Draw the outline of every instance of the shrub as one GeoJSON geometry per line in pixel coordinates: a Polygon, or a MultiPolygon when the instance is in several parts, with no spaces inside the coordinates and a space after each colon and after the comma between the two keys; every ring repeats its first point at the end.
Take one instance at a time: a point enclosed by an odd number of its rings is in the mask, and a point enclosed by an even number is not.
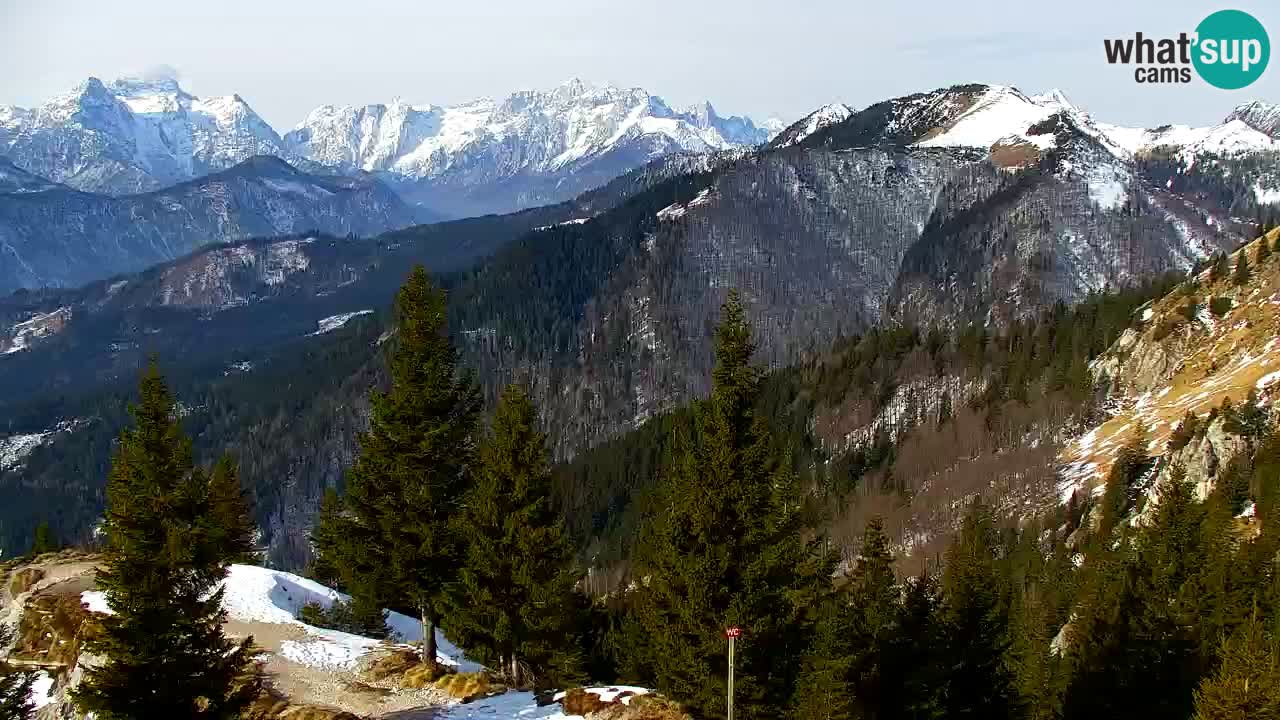
{"type": "Polygon", "coordinates": [[[1214,297],[1210,302],[1209,308],[1214,316],[1221,317],[1227,314],[1232,308],[1234,303],[1231,298],[1225,297],[1214,297]]]}

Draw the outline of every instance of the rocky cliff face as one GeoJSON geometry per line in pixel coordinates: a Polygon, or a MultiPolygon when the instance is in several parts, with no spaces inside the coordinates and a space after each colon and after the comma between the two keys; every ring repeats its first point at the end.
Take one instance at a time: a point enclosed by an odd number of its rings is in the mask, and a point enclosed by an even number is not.
{"type": "MultiPolygon", "coordinates": [[[[1280,283],[1280,262],[1275,254],[1259,265],[1256,260],[1260,240],[1239,249],[1232,257],[1232,268],[1242,253],[1255,265],[1250,281],[1239,285],[1230,276],[1214,279],[1207,269],[1184,287],[1141,310],[1133,327],[1091,366],[1099,385],[1108,389],[1109,418],[1065,446],[1062,494],[1098,492],[1119,450],[1136,437],[1145,438],[1147,451],[1162,461],[1151,485],[1152,490],[1174,464],[1181,466],[1205,496],[1226,464],[1251,445],[1241,426],[1223,411],[1224,405],[1239,408],[1253,401],[1266,412],[1272,412],[1280,392],[1280,283]],[[1189,421],[1199,428],[1187,438],[1189,421]]],[[[1274,243],[1279,231],[1273,231],[1267,241],[1274,243]]]]}

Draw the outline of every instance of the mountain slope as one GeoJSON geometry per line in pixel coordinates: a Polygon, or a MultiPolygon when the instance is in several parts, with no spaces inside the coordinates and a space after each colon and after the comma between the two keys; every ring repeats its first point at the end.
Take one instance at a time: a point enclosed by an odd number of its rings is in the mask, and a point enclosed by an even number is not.
{"type": "Polygon", "coordinates": [[[23,169],[83,191],[120,195],[154,190],[230,167],[255,155],[282,155],[279,136],[238,96],[201,99],[184,92],[173,80],[145,81],[125,78],[108,85],[91,77],[70,92],[54,98],[36,109],[0,108],[0,152],[23,169]]]}
{"type": "MultiPolygon", "coordinates": [[[[1004,89],[965,85],[893,100],[819,130],[795,145],[707,157],[672,155],[567,204],[535,211],[418,228],[385,237],[358,252],[327,238],[296,246],[308,263],[294,263],[283,284],[270,285],[231,262],[246,250],[219,247],[125,283],[130,302],[110,300],[111,282],[83,294],[34,293],[0,309],[24,349],[0,358],[0,396],[21,435],[52,432],[58,421],[86,417],[78,402],[40,402],[40,397],[89,397],[104,406],[118,401],[94,393],[122,393],[147,348],[160,348],[165,362],[202,364],[202,384],[187,389],[192,398],[214,397],[208,378],[226,374],[226,388],[256,382],[289,386],[288,409],[255,409],[253,418],[233,426],[225,400],[190,400],[211,408],[198,416],[223,425],[209,440],[235,436],[254,482],[269,490],[273,552],[296,563],[305,553],[305,530],[322,487],[339,483],[363,419],[360,398],[375,376],[379,318],[357,313],[385,308],[409,264],[441,247],[487,247],[495,252],[476,267],[437,276],[450,297],[450,327],[489,396],[512,378],[532,385],[557,459],[573,458],[706,392],[712,357],[712,328],[722,297],[730,286],[741,289],[759,336],[759,360],[775,367],[808,361],[841,340],[900,323],[952,333],[1020,327],[1057,305],[1086,301],[1102,290],[1189,268],[1216,251],[1235,247],[1248,226],[1223,208],[1250,207],[1252,192],[1240,184],[1217,185],[1210,193],[1156,175],[1156,166],[1118,156],[1090,122],[1054,96],[1040,100],[1004,89]],[[1005,106],[1035,105],[1035,118],[1017,117],[993,148],[944,141],[971,109],[1005,106]],[[263,358],[290,348],[322,347],[342,339],[345,354],[327,367],[266,371],[263,358]],[[166,301],[163,286],[196,288],[190,307],[166,301]],[[325,320],[342,327],[314,338],[325,320]]],[[[900,415],[912,396],[936,388],[927,372],[899,394],[893,383],[862,389],[876,405],[826,417],[832,443],[875,433],[877,412],[900,415]]],[[[26,471],[50,481],[65,475],[65,458],[52,462],[63,442],[76,446],[75,457],[91,457],[111,436],[105,426],[98,440],[64,432],[45,456],[36,451],[26,471]]],[[[982,390],[982,377],[947,377],[957,407],[982,390]]],[[[1052,437],[1059,426],[1034,428],[1020,415],[1008,437],[1052,437]]],[[[985,467],[1000,467],[1008,438],[983,445],[985,467]]],[[[1044,470],[1054,453],[1041,443],[1029,461],[1044,470]]],[[[943,518],[956,497],[934,507],[943,518]]],[[[1238,160],[1218,158],[1220,168],[1236,168],[1238,160]]],[[[1052,491],[1052,472],[1037,474],[1052,491]]],[[[270,253],[267,241],[251,253],[270,253]]]]}
{"type": "Polygon", "coordinates": [[[383,184],[371,178],[345,178],[308,175],[275,158],[261,157],[248,160],[234,168],[160,191],[133,196],[111,197],[55,187],[36,192],[0,193],[0,250],[6,259],[0,266],[0,293],[24,287],[76,286],[117,273],[131,271],[186,254],[204,245],[255,236],[279,235],[312,230],[338,235],[368,236],[415,223],[420,217],[383,184]]]}

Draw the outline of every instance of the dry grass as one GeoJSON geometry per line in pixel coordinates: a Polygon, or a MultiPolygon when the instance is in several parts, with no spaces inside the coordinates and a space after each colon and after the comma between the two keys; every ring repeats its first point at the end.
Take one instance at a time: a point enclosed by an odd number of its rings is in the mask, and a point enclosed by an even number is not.
{"type": "Polygon", "coordinates": [[[486,672],[475,672],[473,673],[452,673],[440,678],[434,683],[434,687],[446,693],[451,697],[465,702],[469,702],[478,698],[504,691],[505,687],[493,682],[486,672]]]}
{"type": "Polygon", "coordinates": [[[81,644],[85,636],[95,625],[89,612],[82,606],[78,595],[58,594],[40,594],[27,601],[18,630],[18,638],[11,655],[13,659],[47,666],[68,668],[74,665],[79,655],[81,644]]]}
{"type": "Polygon", "coordinates": [[[1030,142],[1018,141],[1019,142],[993,144],[990,149],[992,163],[998,167],[1007,169],[1031,167],[1040,162],[1040,152],[1038,147],[1030,142]]]}
{"type": "Polygon", "coordinates": [[[691,716],[676,703],[666,698],[650,694],[645,695],[632,696],[627,704],[616,703],[603,708],[591,716],[591,720],[691,720],[691,716]]]}
{"type": "MultiPolygon", "coordinates": [[[[1105,479],[1118,453],[1143,426],[1148,431],[1148,451],[1155,455],[1163,453],[1176,426],[1188,412],[1201,416],[1229,399],[1238,406],[1251,392],[1278,388],[1274,373],[1280,371],[1280,256],[1273,255],[1263,267],[1256,266],[1257,241],[1232,254],[1231,263],[1233,270],[1240,252],[1248,252],[1254,275],[1248,286],[1236,287],[1229,276],[1211,284],[1207,271],[1199,276],[1195,295],[1203,305],[1211,297],[1232,297],[1235,307],[1217,319],[1206,310],[1195,320],[1182,323],[1170,336],[1157,340],[1156,329],[1177,316],[1188,296],[1177,290],[1155,303],[1139,339],[1136,352],[1163,351],[1175,360],[1160,385],[1140,393],[1110,419],[1067,446],[1061,458],[1068,465],[1070,478],[1081,488],[1095,488],[1105,479]]],[[[1120,357],[1123,367],[1137,356],[1133,354],[1120,357]]],[[[1268,238],[1273,242],[1279,231],[1273,231],[1268,238]]]]}
{"type": "Polygon", "coordinates": [[[401,676],[407,671],[420,663],[420,656],[418,652],[412,650],[400,648],[394,648],[386,651],[377,653],[361,670],[360,674],[366,679],[374,681],[380,681],[390,678],[401,676]]]}

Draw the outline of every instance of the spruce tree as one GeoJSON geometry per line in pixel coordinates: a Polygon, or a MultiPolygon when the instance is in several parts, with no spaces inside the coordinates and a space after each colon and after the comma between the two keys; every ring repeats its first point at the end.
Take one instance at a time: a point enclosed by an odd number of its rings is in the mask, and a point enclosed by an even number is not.
{"type": "Polygon", "coordinates": [[[1269,239],[1265,235],[1262,236],[1258,244],[1256,259],[1256,264],[1259,266],[1263,265],[1270,257],[1272,253],[1272,250],[1269,239]]]}
{"type": "MultiPolygon", "coordinates": [[[[30,697],[35,677],[34,673],[11,669],[0,663],[0,720],[29,720],[34,714],[34,708],[30,701],[30,697]]],[[[7,647],[13,640],[13,631],[6,625],[0,623],[0,647],[7,647]]]]}
{"type": "Polygon", "coordinates": [[[1229,256],[1225,253],[1220,252],[1213,255],[1209,276],[1210,283],[1216,283],[1226,278],[1230,272],[1230,265],[1229,256]]]}
{"type": "Polygon", "coordinates": [[[230,455],[224,454],[215,465],[209,477],[209,498],[211,513],[207,519],[211,538],[222,546],[223,556],[233,563],[253,563],[257,558],[255,543],[257,528],[251,516],[249,499],[240,482],[238,471],[230,455]]]}
{"type": "Polygon", "coordinates": [[[328,487],[323,497],[316,523],[310,536],[313,558],[308,570],[310,576],[316,580],[342,588],[350,597],[345,612],[348,625],[352,632],[369,637],[382,638],[388,635],[385,606],[391,601],[384,585],[385,571],[376,547],[372,543],[375,538],[363,528],[345,508],[343,501],[335,489],[328,487]]]}
{"type": "Polygon", "coordinates": [[[397,603],[415,608],[422,619],[424,638],[422,654],[425,662],[436,662],[436,629],[450,604],[450,593],[456,584],[463,549],[457,536],[457,520],[467,485],[467,470],[472,454],[472,437],[480,404],[479,392],[470,376],[459,372],[457,354],[447,335],[446,300],[443,292],[434,288],[423,266],[416,266],[396,296],[397,335],[389,359],[390,391],[371,394],[370,430],[360,437],[360,455],[349,473],[346,505],[355,520],[349,528],[349,541],[361,545],[366,570],[377,574],[376,580],[366,576],[356,581],[364,588],[378,587],[397,603]]]}
{"type": "Polygon", "coordinates": [[[562,686],[578,676],[579,658],[573,656],[576,601],[572,549],[560,515],[552,505],[552,482],[544,435],[537,427],[536,413],[524,387],[512,384],[504,390],[494,416],[491,433],[479,445],[473,482],[460,523],[467,550],[460,576],[460,605],[452,611],[449,627],[461,642],[482,659],[502,669],[514,686],[523,687],[535,678],[541,686],[562,686]]]}
{"type": "Polygon", "coordinates": [[[1203,561],[1201,541],[1202,510],[1186,477],[1175,468],[1159,489],[1158,502],[1149,524],[1138,531],[1131,548],[1120,551],[1120,570],[1075,638],[1073,675],[1065,699],[1065,719],[1140,716],[1159,719],[1180,720],[1192,712],[1192,691],[1199,678],[1200,666],[1191,591],[1193,574],[1203,561]]]}
{"type": "Polygon", "coordinates": [[[153,363],[140,381],[140,402],[131,408],[135,426],[122,432],[108,479],[105,525],[106,544],[97,580],[113,613],[101,620],[101,631],[87,638],[86,651],[104,657],[104,663],[88,668],[83,682],[72,696],[81,712],[92,712],[101,720],[135,720],[141,718],[236,718],[257,693],[250,638],[236,643],[221,634],[225,617],[220,586],[230,560],[225,533],[211,499],[208,477],[192,463],[190,442],[174,419],[175,403],[153,363]]]}
{"type": "Polygon", "coordinates": [[[897,630],[892,637],[884,657],[883,717],[887,720],[940,720],[945,717],[946,676],[949,660],[941,652],[946,631],[942,619],[942,600],[938,580],[926,570],[908,581],[898,615],[897,630]]]}
{"type": "Polygon", "coordinates": [[[711,397],[697,406],[697,435],[684,439],[642,526],[637,570],[636,609],[630,619],[636,635],[644,635],[645,662],[657,687],[703,717],[722,717],[725,712],[727,657],[726,626],[740,626],[743,635],[738,641],[735,716],[746,720],[775,716],[781,704],[793,696],[796,675],[809,642],[813,616],[829,593],[834,558],[818,549],[818,541],[801,538],[803,521],[791,472],[774,456],[765,426],[754,412],[762,375],[750,362],[754,347],[741,300],[732,292],[722,309],[711,397]]]}
{"type": "Polygon", "coordinates": [[[792,714],[796,719],[831,720],[852,720],[859,717],[853,706],[854,616],[856,610],[842,593],[830,597],[823,603],[815,618],[815,625],[810,647],[804,658],[794,693],[792,714]]]}
{"type": "Polygon", "coordinates": [[[1233,280],[1236,285],[1241,286],[1247,285],[1251,277],[1251,270],[1248,259],[1248,255],[1247,250],[1243,249],[1239,252],[1233,276],[1233,280]]]}
{"type": "Polygon", "coordinates": [[[852,572],[847,590],[849,604],[855,609],[851,631],[853,646],[851,674],[854,705],[859,718],[884,718],[887,693],[885,688],[884,659],[889,650],[889,645],[897,631],[900,596],[893,567],[893,558],[881,519],[875,516],[864,530],[860,559],[852,572]]]}
{"type": "Polygon", "coordinates": [[[1204,679],[1195,692],[1195,720],[1280,720],[1280,650],[1274,637],[1267,633],[1263,622],[1255,615],[1223,641],[1220,653],[1221,663],[1213,675],[1204,679]]]}
{"type": "Polygon", "coordinates": [[[1009,615],[1004,585],[995,568],[996,544],[994,521],[988,508],[979,502],[967,514],[958,536],[949,550],[943,580],[944,598],[942,616],[946,637],[943,652],[948,660],[945,705],[947,717],[1012,718],[1019,712],[1019,700],[1005,655],[1010,643],[1009,615]]]}

